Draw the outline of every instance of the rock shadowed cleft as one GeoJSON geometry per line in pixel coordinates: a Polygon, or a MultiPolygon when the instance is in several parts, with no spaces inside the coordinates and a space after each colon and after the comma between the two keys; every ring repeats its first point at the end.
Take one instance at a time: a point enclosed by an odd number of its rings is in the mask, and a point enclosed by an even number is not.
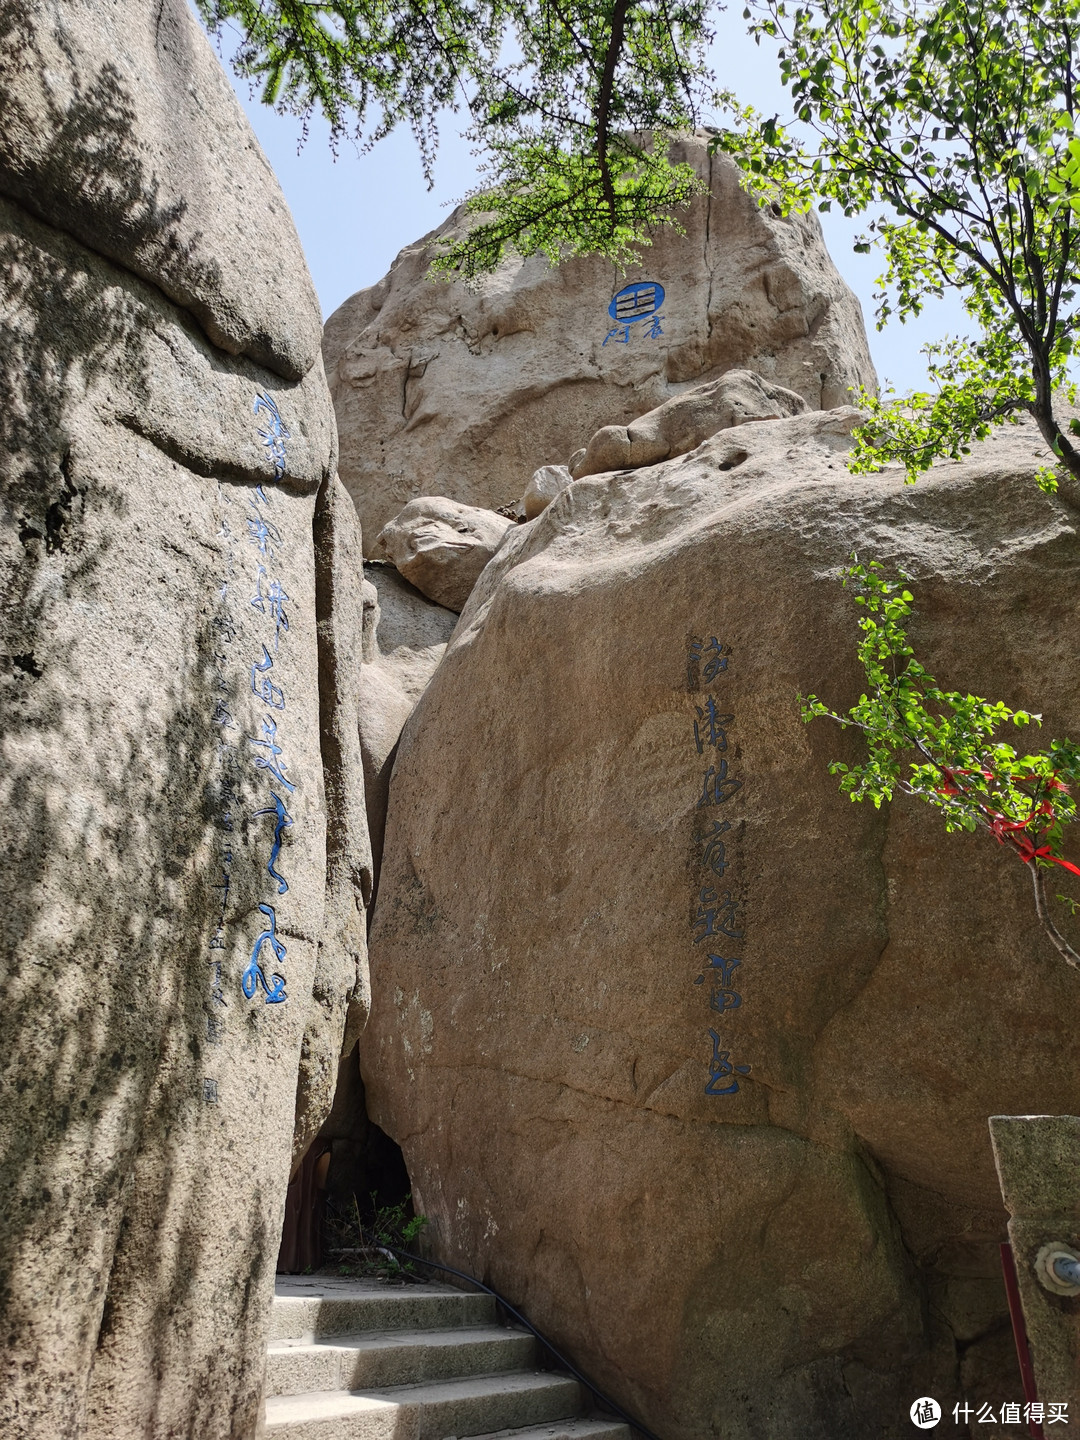
{"type": "Polygon", "coordinates": [[[385,828],[390,779],[401,733],[438,665],[458,619],[458,614],[429,600],[398,573],[391,562],[365,563],[365,625],[359,708],[359,735],[363,759],[364,791],[372,853],[374,879],[377,884],[385,828]]]}

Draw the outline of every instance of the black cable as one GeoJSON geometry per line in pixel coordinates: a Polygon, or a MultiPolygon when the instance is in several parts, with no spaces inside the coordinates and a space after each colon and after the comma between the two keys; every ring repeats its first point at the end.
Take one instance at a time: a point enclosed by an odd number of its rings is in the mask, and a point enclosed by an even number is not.
{"type": "Polygon", "coordinates": [[[398,1247],[377,1241],[376,1248],[399,1255],[412,1262],[453,1275],[487,1293],[510,1315],[536,1338],[564,1369],[589,1391],[597,1402],[647,1440],[660,1440],[657,1436],[602,1391],[562,1354],[547,1337],[499,1293],[474,1277],[453,1267],[414,1255],[398,1247]]]}

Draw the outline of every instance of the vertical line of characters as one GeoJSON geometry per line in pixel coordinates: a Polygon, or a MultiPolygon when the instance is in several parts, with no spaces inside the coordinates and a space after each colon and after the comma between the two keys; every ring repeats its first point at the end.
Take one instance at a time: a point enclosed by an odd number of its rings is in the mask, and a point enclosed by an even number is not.
{"type": "MultiPolygon", "coordinates": [[[[261,484],[253,489],[246,518],[248,543],[257,551],[255,592],[247,598],[250,609],[263,619],[258,653],[251,655],[250,689],[265,708],[258,733],[246,737],[251,762],[268,787],[268,802],[250,812],[250,819],[264,822],[270,835],[266,867],[276,898],[288,894],[289,883],[281,867],[281,853],[285,832],[295,824],[288,808],[296,787],[288,777],[279,727],[287,712],[286,690],[275,670],[290,628],[286,603],[290,600],[276,571],[283,537],[279,526],[271,519],[273,491],[261,484]]],[[[260,923],[240,982],[244,998],[251,1003],[259,993],[268,1006],[287,1002],[285,968],[287,948],[279,934],[276,903],[259,903],[260,923]]],[[[258,433],[273,468],[273,486],[279,484],[286,470],[286,442],[291,438],[275,401],[268,393],[258,393],[252,409],[259,422],[258,433]]]]}
{"type": "MultiPolygon", "coordinates": [[[[234,861],[233,842],[236,810],[239,802],[239,762],[236,748],[228,733],[239,728],[229,704],[229,673],[238,632],[229,606],[236,581],[236,534],[227,513],[229,503],[219,481],[218,492],[223,518],[217,536],[223,542],[224,568],[218,589],[216,610],[211,623],[214,667],[212,725],[219,728],[215,754],[221,777],[215,789],[214,823],[216,834],[214,878],[212,882],[214,925],[207,943],[206,961],[208,989],[205,1016],[205,1037],[207,1045],[217,1050],[224,1042],[229,1008],[223,971],[223,957],[226,951],[227,916],[234,861]]],[[[202,1083],[204,1101],[209,1104],[219,1103],[219,1079],[205,1074],[202,1083]]]]}
{"type": "Polygon", "coordinates": [[[725,877],[731,863],[727,852],[733,825],[724,808],[743,784],[730,773],[728,732],[735,722],[734,713],[724,713],[716,694],[700,692],[720,691],[733,651],[716,637],[689,637],[686,663],[690,693],[701,695],[701,703],[695,703],[692,732],[695,754],[706,767],[694,813],[694,847],[702,883],[696,890],[696,910],[691,921],[692,941],[699,964],[706,957],[694,985],[706,987],[709,1007],[714,1017],[708,1033],[713,1046],[705,1095],[728,1096],[739,1093],[741,1076],[749,1075],[751,1066],[731,1060],[731,1043],[724,1034],[742,1003],[736,972],[743,963],[740,951],[745,933],[740,902],[725,877]]]}
{"type": "MultiPolygon", "coordinates": [[[[234,862],[234,837],[242,817],[244,756],[270,781],[270,803],[251,812],[252,820],[270,816],[272,836],[267,867],[277,895],[288,893],[288,881],[279,866],[284,832],[294,823],[282,795],[291,795],[296,786],[287,778],[275,715],[285,712],[285,689],[269,674],[289,628],[286,592],[273,571],[282,537],[279,527],[267,516],[272,503],[265,484],[256,485],[248,502],[249,512],[239,527],[230,515],[232,504],[219,481],[218,490],[223,517],[218,537],[223,543],[225,561],[212,628],[215,675],[211,721],[219,730],[217,758],[221,773],[216,792],[215,827],[218,832],[214,881],[213,930],[207,943],[208,990],[205,1015],[207,1045],[216,1048],[224,1043],[230,1006],[223,970],[234,862]],[[242,567],[238,566],[239,529],[246,529],[246,539],[257,551],[255,593],[248,598],[249,607],[265,617],[268,644],[260,642],[260,652],[250,665],[250,687],[266,708],[259,733],[235,743],[229,733],[243,729],[230,708],[230,672],[249,670],[233,651],[244,628],[235,609],[237,593],[244,590],[242,567]]],[[[283,967],[287,949],[278,936],[275,906],[259,904],[261,927],[240,980],[242,993],[249,1002],[261,987],[267,1004],[282,1004],[287,998],[284,973],[276,968],[268,981],[263,956],[270,954],[275,966],[283,967]]],[[[272,468],[274,486],[285,476],[287,431],[274,398],[260,391],[254,401],[257,430],[272,468]]],[[[219,1078],[205,1074],[202,1083],[204,1102],[219,1104],[219,1078]]]]}

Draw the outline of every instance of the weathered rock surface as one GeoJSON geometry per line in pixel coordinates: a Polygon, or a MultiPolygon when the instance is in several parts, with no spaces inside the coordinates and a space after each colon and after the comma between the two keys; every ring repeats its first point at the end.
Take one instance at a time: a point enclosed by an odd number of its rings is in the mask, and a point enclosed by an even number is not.
{"type": "Polygon", "coordinates": [[[912,1397],[1019,1399],[996,1246],[1006,1229],[985,1120],[993,1113],[1078,1113],[1077,975],[1059,961],[1036,923],[1025,868],[981,836],[946,836],[936,815],[907,801],[879,813],[840,796],[826,762],[859,753],[846,731],[800,722],[797,694],[816,692],[842,708],[860,694],[854,604],[835,579],[853,547],[916,577],[915,646],[942,681],[1043,712],[1045,738],[1080,732],[1073,623],[1080,601],[1076,514],[1033,484],[1043,447],[1031,430],[1017,430],[908,488],[897,471],[855,479],[843,469],[850,410],[726,429],[686,457],[648,469],[580,479],[506,542],[481,579],[399,745],[371,944],[376,986],[361,1055],[371,1117],[400,1142],[438,1254],[503,1289],[666,1440],[862,1440],[909,1435],[912,1397]]]}
{"type": "Polygon", "coordinates": [[[756,421],[785,418],[805,412],[808,406],[801,396],[778,385],[769,384],[750,371],[738,370],[729,372],[717,380],[681,393],[626,426],[604,426],[591,437],[584,455],[572,469],[573,478],[624,468],[638,468],[686,454],[721,430],[756,421]]]}
{"type": "Polygon", "coordinates": [[[369,548],[380,530],[412,497],[439,493],[466,504],[497,508],[512,503],[539,466],[563,464],[600,426],[626,424],[689,387],[742,367],[799,393],[813,409],[844,403],[850,385],[876,385],[858,304],[828,257],[815,216],[777,216],[741,191],[734,165],[723,156],[708,156],[706,134],[679,141],[674,150],[710,181],[710,191],[686,211],[684,238],[662,230],[643,261],[624,277],[600,259],[573,259],[553,269],[543,257],[508,261],[476,291],[426,278],[435,241],[463,223],[459,211],[439,230],[401,253],[380,283],[353,296],[330,317],[325,330],[324,356],[338,420],[341,476],[357,505],[369,548]],[[664,289],[662,309],[640,302],[641,318],[617,323],[609,311],[617,292],[651,281],[664,289]]]}
{"type": "Polygon", "coordinates": [[[159,288],[196,320],[212,343],[232,354],[243,354],[288,380],[299,380],[311,369],[320,348],[320,310],[306,268],[294,262],[301,249],[287,205],[224,74],[184,0],[36,0],[6,4],[0,17],[0,193],[159,288]]]}
{"type": "Polygon", "coordinates": [[[0,484],[4,493],[0,529],[0,842],[5,854],[0,1010],[5,1102],[0,1108],[0,1328],[0,1429],[6,1440],[254,1437],[259,1423],[266,1327],[295,1119],[302,1143],[326,1112],[351,994],[365,1005],[365,895],[370,886],[355,715],[360,646],[360,535],[345,492],[333,489],[335,422],[320,364],[297,338],[317,333],[318,311],[278,193],[209,50],[181,4],[74,4],[5,9],[2,151],[0,197],[0,484]],[[119,223],[130,206],[139,233],[119,223]],[[326,794],[323,755],[335,770],[326,794]]]}
{"type": "Polygon", "coordinates": [[[535,519],[572,481],[571,471],[565,466],[549,466],[540,467],[532,476],[521,500],[519,513],[527,520],[535,519]]]}
{"type": "Polygon", "coordinates": [[[479,576],[514,522],[489,510],[464,505],[437,495],[412,500],[377,536],[375,556],[388,558],[407,581],[436,604],[460,613],[479,576]]]}
{"type": "Polygon", "coordinates": [[[364,772],[364,791],[376,881],[383,840],[390,777],[400,733],[441,659],[458,618],[457,614],[428,600],[384,561],[365,564],[367,599],[358,717],[364,772]]]}

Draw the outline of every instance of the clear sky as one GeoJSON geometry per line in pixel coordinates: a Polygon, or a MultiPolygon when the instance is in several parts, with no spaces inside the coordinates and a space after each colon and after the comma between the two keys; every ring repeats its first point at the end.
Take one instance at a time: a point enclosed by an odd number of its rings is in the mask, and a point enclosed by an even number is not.
{"type": "MultiPolygon", "coordinates": [[[[476,161],[457,131],[458,116],[445,115],[433,190],[428,191],[414,141],[407,130],[397,131],[363,157],[346,141],[334,161],[323,122],[313,116],[307,141],[298,151],[300,124],[294,117],[281,117],[249,95],[247,83],[233,79],[235,86],[292,209],[325,316],[357,290],[375,283],[388,269],[397,252],[443,222],[449,210],[476,181],[476,161]]],[[[874,330],[872,293],[881,265],[878,255],[862,256],[852,253],[852,241],[866,223],[828,214],[821,217],[834,262],[861,300],[878,375],[899,391],[925,386],[925,370],[919,347],[948,333],[963,333],[966,319],[956,301],[930,302],[920,321],[902,326],[893,321],[883,333],[874,330]]],[[[712,59],[720,83],[767,114],[789,112],[773,58],[749,38],[737,6],[719,15],[712,59]]]]}

